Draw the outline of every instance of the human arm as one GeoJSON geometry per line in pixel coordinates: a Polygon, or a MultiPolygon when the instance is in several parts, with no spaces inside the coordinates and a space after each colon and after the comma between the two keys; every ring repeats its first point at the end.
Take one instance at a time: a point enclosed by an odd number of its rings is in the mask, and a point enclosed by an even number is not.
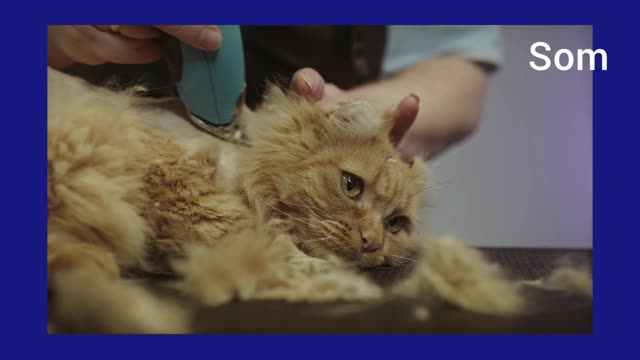
{"type": "Polygon", "coordinates": [[[425,60],[394,76],[378,82],[367,84],[348,90],[342,90],[330,84],[326,84],[320,74],[311,69],[300,70],[293,76],[292,87],[299,93],[305,94],[315,100],[334,101],[350,98],[356,98],[369,101],[383,111],[391,108],[396,107],[394,139],[406,157],[422,154],[429,158],[435,157],[452,145],[466,138],[474,132],[480,121],[489,73],[485,69],[463,58],[456,56],[443,56],[437,58],[425,60]],[[418,99],[412,98],[406,94],[415,94],[418,99]]]}

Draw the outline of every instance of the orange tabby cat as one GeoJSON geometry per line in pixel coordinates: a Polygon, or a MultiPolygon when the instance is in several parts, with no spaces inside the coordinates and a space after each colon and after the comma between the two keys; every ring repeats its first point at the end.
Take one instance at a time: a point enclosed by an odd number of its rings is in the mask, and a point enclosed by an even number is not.
{"type": "Polygon", "coordinates": [[[244,108],[239,122],[246,124],[251,146],[247,148],[204,135],[188,125],[183,116],[158,111],[158,106],[147,106],[147,100],[95,87],[49,68],[48,73],[48,261],[49,284],[54,289],[69,273],[93,271],[99,277],[118,279],[122,271],[137,270],[159,273],[172,273],[171,260],[184,257],[187,244],[214,245],[222,239],[247,228],[259,229],[271,238],[286,232],[301,250],[315,257],[337,257],[362,267],[395,264],[406,258],[406,250],[424,204],[422,198],[426,172],[425,165],[417,159],[407,165],[390,142],[391,118],[378,113],[365,102],[351,102],[332,107],[315,105],[273,87],[264,105],[254,113],[244,108]]]}
{"type": "MultiPolygon", "coordinates": [[[[513,316],[528,310],[518,282],[507,280],[499,268],[453,237],[433,239],[419,246],[421,255],[411,276],[390,289],[384,290],[353,269],[403,263],[418,232],[416,224],[425,205],[426,165],[418,158],[406,164],[388,138],[392,126],[390,114],[380,114],[365,102],[354,101],[332,106],[313,104],[275,88],[270,89],[264,105],[254,112],[244,108],[238,120],[247,133],[250,146],[235,145],[197,131],[189,122],[178,100],[149,100],[96,87],[49,68],[48,73],[48,283],[53,295],[50,305],[50,331],[62,326],[65,332],[189,332],[189,315],[185,308],[154,296],[126,274],[130,271],[180,275],[175,287],[203,305],[216,305],[235,299],[274,299],[292,301],[378,300],[385,296],[408,296],[424,303],[433,296],[470,311],[513,316]]],[[[591,276],[580,273],[575,285],[590,294],[591,276]]]]}

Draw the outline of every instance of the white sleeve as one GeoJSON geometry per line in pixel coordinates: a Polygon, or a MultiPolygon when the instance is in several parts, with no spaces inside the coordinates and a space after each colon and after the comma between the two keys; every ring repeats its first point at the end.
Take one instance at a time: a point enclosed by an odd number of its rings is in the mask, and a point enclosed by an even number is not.
{"type": "Polygon", "coordinates": [[[501,35],[499,26],[477,26],[393,25],[388,27],[387,42],[382,67],[383,77],[387,77],[407,67],[429,58],[447,54],[457,54],[479,63],[486,65],[491,69],[499,67],[502,61],[502,48],[501,35]]]}

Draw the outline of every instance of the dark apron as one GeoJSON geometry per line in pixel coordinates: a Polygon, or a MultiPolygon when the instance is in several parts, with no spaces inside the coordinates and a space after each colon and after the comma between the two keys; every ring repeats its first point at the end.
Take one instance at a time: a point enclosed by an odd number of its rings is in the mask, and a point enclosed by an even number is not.
{"type": "Polygon", "coordinates": [[[380,75],[386,40],[386,26],[242,26],[242,31],[246,63],[247,103],[251,105],[258,103],[267,81],[275,81],[285,86],[289,86],[289,81],[294,72],[307,66],[316,70],[329,82],[346,89],[378,79],[380,75]]]}

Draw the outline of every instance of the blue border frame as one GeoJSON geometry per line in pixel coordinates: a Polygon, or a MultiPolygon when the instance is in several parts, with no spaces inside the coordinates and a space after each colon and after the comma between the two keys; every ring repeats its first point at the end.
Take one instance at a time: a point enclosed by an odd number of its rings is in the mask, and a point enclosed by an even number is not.
{"type": "Polygon", "coordinates": [[[166,4],[114,1],[107,3],[74,2],[44,4],[11,4],[15,7],[4,11],[10,21],[2,23],[5,46],[1,56],[5,94],[4,138],[1,143],[4,165],[2,180],[6,195],[4,223],[5,232],[2,251],[5,272],[3,297],[5,321],[2,327],[9,339],[3,342],[5,349],[20,358],[42,357],[81,358],[186,358],[197,355],[207,357],[238,356],[326,358],[338,357],[361,358],[368,356],[396,358],[414,353],[420,357],[476,357],[480,354],[508,358],[625,358],[635,339],[633,326],[637,317],[632,275],[638,252],[638,240],[631,226],[636,223],[639,201],[636,139],[640,128],[635,87],[638,83],[636,33],[634,11],[612,1],[600,3],[538,1],[531,3],[511,2],[495,6],[486,1],[458,1],[454,3],[417,1],[376,5],[366,1],[332,1],[305,3],[289,1],[279,7],[273,2],[241,2],[218,4],[203,1],[196,5],[180,2],[180,8],[166,11],[166,4]],[[369,336],[178,336],[46,336],[46,278],[44,240],[46,236],[45,186],[46,170],[46,105],[44,32],[47,23],[88,23],[158,22],[163,23],[322,23],[345,24],[353,23],[564,24],[594,24],[594,48],[605,48],[609,57],[609,70],[594,72],[594,282],[596,293],[593,336],[385,336],[377,340],[369,336]],[[20,16],[16,6],[27,10],[20,16]]]}

